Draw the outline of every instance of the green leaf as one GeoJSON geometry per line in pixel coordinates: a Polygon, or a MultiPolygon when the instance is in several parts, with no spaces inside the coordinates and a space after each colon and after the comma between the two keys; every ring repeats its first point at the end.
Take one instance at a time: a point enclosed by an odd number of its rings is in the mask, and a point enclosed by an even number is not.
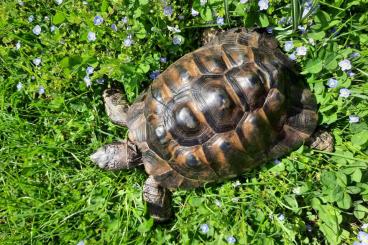
{"type": "Polygon", "coordinates": [[[269,26],[269,22],[268,17],[266,14],[262,13],[259,15],[259,17],[258,21],[261,27],[265,27],[269,26]]]}
{"type": "Polygon", "coordinates": [[[150,219],[145,221],[138,226],[138,231],[141,233],[145,233],[151,230],[152,227],[154,223],[154,221],[151,217],[150,219]]]}
{"type": "Polygon", "coordinates": [[[139,63],[139,68],[143,73],[147,73],[149,71],[150,67],[150,65],[148,64],[141,63],[140,65],[139,63]]]}
{"type": "Polygon", "coordinates": [[[66,17],[64,13],[62,12],[57,12],[53,17],[52,22],[53,20],[53,24],[57,25],[63,23],[66,17]]]}
{"type": "Polygon", "coordinates": [[[337,201],[338,208],[339,207],[343,209],[348,209],[350,208],[352,204],[352,200],[349,194],[345,193],[344,192],[342,200],[337,201]]]}
{"type": "Polygon", "coordinates": [[[354,144],[352,145],[360,146],[364,145],[368,140],[368,131],[366,130],[363,131],[353,135],[351,139],[351,142],[354,144]]]}
{"type": "Polygon", "coordinates": [[[322,40],[325,36],[325,32],[323,31],[319,31],[321,32],[314,32],[308,33],[308,37],[313,39],[317,41],[322,40]]]}
{"type": "Polygon", "coordinates": [[[354,211],[354,216],[359,219],[363,219],[368,212],[368,208],[367,208],[364,206],[360,204],[359,204],[355,206],[354,211]]]}
{"type": "Polygon", "coordinates": [[[298,26],[300,22],[301,16],[301,10],[300,1],[298,0],[292,0],[291,3],[291,12],[292,20],[293,30],[296,31],[298,26]]]}
{"type": "Polygon", "coordinates": [[[294,211],[298,210],[298,203],[295,197],[295,195],[288,195],[284,196],[284,198],[285,202],[286,200],[287,205],[293,209],[294,209],[294,211]]]}
{"type": "Polygon", "coordinates": [[[353,173],[351,176],[351,179],[356,182],[360,182],[362,177],[362,173],[360,169],[358,167],[353,173]]]}
{"type": "Polygon", "coordinates": [[[319,59],[315,59],[317,60],[308,60],[307,64],[306,65],[302,74],[307,74],[309,73],[314,74],[319,73],[322,69],[323,68],[322,61],[319,59]]]}
{"type": "Polygon", "coordinates": [[[147,0],[139,0],[140,5],[144,5],[148,4],[149,1],[147,0]]]}

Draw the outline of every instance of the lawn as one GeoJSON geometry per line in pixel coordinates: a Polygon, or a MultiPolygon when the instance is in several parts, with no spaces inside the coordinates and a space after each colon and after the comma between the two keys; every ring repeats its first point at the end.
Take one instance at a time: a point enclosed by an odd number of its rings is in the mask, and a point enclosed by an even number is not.
{"type": "Polygon", "coordinates": [[[87,1],[67,0],[46,1],[26,0],[9,0],[0,2],[0,244],[267,244],[368,244],[368,124],[368,25],[368,0],[285,1],[281,0],[207,0],[180,1],[116,0],[87,1]],[[301,71],[319,103],[319,127],[329,131],[334,136],[335,148],[332,153],[319,151],[303,146],[290,154],[227,182],[187,191],[177,190],[172,197],[176,215],[170,223],[157,225],[149,218],[142,196],[142,186],[147,176],[142,168],[116,172],[102,171],[89,160],[89,155],[102,145],[124,139],[127,134],[126,128],[113,125],[106,116],[102,100],[102,91],[108,87],[121,87],[131,102],[145,89],[160,72],[183,55],[201,46],[201,34],[206,28],[227,29],[236,26],[263,27],[278,38],[281,49],[300,66],[301,71]]]}

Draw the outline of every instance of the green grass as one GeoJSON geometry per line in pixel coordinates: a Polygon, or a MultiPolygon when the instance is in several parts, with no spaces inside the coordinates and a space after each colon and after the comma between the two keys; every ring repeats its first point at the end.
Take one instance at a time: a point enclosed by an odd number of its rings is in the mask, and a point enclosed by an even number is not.
{"type": "Polygon", "coordinates": [[[22,6],[15,1],[2,1],[0,5],[0,244],[75,244],[83,240],[87,244],[130,244],[143,243],[188,244],[225,244],[227,236],[234,236],[239,244],[353,244],[359,231],[368,231],[361,226],[368,222],[368,127],[366,122],[368,117],[368,62],[367,55],[368,31],[367,1],[319,0],[316,10],[302,18],[304,2],[293,1],[293,5],[281,0],[271,1],[267,10],[259,11],[258,1],[250,0],[244,4],[230,0],[210,0],[203,6],[196,0],[191,5],[184,1],[172,1],[173,12],[171,16],[163,16],[164,4],[160,1],[135,0],[88,1],[87,5],[81,1],[65,0],[60,6],[52,1],[29,1],[22,6]],[[200,33],[205,27],[226,28],[237,26],[274,27],[273,31],[283,48],[286,41],[293,41],[294,47],[288,54],[303,46],[307,48],[307,56],[297,56],[297,61],[320,105],[320,127],[330,130],[335,137],[335,151],[331,153],[319,152],[303,147],[281,159],[281,163],[276,165],[272,162],[228,182],[188,191],[175,191],[173,203],[176,215],[170,223],[156,226],[147,215],[145,205],[142,201],[142,186],[147,176],[142,168],[129,171],[113,172],[102,171],[92,164],[88,157],[99,146],[126,138],[126,129],[112,124],[105,115],[101,96],[103,89],[109,86],[122,87],[131,101],[150,84],[149,74],[156,69],[162,71],[182,55],[200,46],[200,33]],[[337,65],[344,59],[350,59],[355,75],[351,77],[337,65]],[[96,69],[91,77],[92,87],[87,87],[83,80],[88,65],[96,69]],[[97,14],[103,17],[104,23],[96,27],[92,21],[97,14]],[[122,42],[132,33],[133,45],[126,48],[122,42]],[[328,78],[338,79],[337,88],[328,88],[328,78]],[[341,88],[348,88],[352,93],[346,98],[339,96],[341,88]],[[96,40],[90,43],[86,37],[89,31],[96,32],[96,40]],[[224,16],[225,26],[215,25],[217,16],[224,16]],[[167,26],[177,26],[182,30],[176,34],[168,31],[167,26]],[[350,115],[357,115],[361,120],[357,123],[349,123],[350,115]],[[42,32],[37,36],[31,32],[36,25],[40,25],[42,32]],[[174,34],[184,41],[181,45],[173,45],[174,34]],[[204,234],[200,229],[200,224],[208,224],[210,230],[204,234]],[[123,16],[128,16],[130,29],[120,21],[123,16]],[[299,25],[306,27],[307,32],[302,34],[295,28],[299,25]],[[282,17],[289,18],[295,22],[279,24],[282,17]],[[36,67],[32,62],[38,56],[43,61],[36,67]],[[200,13],[197,17],[190,16],[192,7],[200,13]],[[95,83],[98,78],[105,78],[104,84],[95,83]],[[159,62],[160,57],[167,57],[168,63],[159,62]],[[40,85],[44,87],[46,94],[39,94],[40,85]],[[110,26],[117,23],[118,31],[113,31],[110,26]],[[17,85],[20,81],[23,86],[18,92],[17,85]],[[50,28],[54,23],[56,30],[51,33],[50,28]],[[20,50],[15,49],[18,41],[21,45],[20,50]],[[28,20],[30,15],[34,16],[33,23],[28,20]],[[357,51],[360,57],[350,57],[357,51]]]}

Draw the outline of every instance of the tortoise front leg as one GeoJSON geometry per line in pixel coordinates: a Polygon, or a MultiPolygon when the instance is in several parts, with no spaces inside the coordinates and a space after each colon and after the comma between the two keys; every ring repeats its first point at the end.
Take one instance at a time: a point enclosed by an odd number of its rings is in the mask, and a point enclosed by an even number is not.
{"type": "Polygon", "coordinates": [[[158,182],[154,180],[153,176],[149,176],[149,178],[147,179],[143,188],[143,197],[147,204],[149,213],[151,217],[155,220],[159,222],[163,222],[169,220],[172,215],[171,198],[171,192],[167,189],[160,186],[158,182]]]}
{"type": "Polygon", "coordinates": [[[93,154],[90,157],[93,162],[101,168],[109,170],[113,170],[128,169],[135,167],[142,164],[141,159],[141,154],[135,144],[128,140],[123,141],[110,144],[104,146],[100,148],[93,154]]]}
{"type": "Polygon", "coordinates": [[[105,107],[106,112],[112,122],[121,126],[126,126],[127,120],[127,112],[129,107],[128,104],[125,99],[124,99],[121,91],[116,89],[107,89],[103,92],[103,96],[105,107]]]}

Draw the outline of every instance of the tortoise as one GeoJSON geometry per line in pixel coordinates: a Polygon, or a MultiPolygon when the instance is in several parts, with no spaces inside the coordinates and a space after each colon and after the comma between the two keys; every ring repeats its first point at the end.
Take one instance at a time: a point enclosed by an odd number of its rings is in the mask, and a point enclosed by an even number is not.
{"type": "Polygon", "coordinates": [[[323,131],[312,137],[316,129],[318,119],[316,99],[300,76],[294,63],[285,56],[279,48],[276,39],[264,31],[235,28],[218,34],[201,48],[185,55],[170,66],[156,78],[146,91],[139,96],[133,104],[129,106],[119,89],[106,89],[103,94],[106,111],[113,123],[129,127],[128,139],[101,147],[90,158],[101,168],[111,170],[129,169],[143,164],[146,172],[149,176],[144,185],[143,197],[147,204],[150,215],[157,221],[166,221],[172,216],[171,201],[171,191],[177,188],[196,188],[210,182],[219,182],[239,175],[266,162],[280,157],[308,142],[315,148],[329,150],[331,136],[323,131]]]}

